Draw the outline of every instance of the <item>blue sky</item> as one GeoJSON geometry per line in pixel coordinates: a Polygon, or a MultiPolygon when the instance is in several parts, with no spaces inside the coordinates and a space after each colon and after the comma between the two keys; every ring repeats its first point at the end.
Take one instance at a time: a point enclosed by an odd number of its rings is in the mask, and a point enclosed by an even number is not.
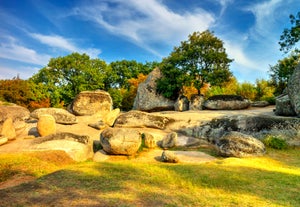
{"type": "Polygon", "coordinates": [[[189,34],[195,31],[211,30],[219,38],[223,41],[229,57],[235,59],[230,68],[234,75],[240,81],[254,82],[258,78],[268,78],[269,65],[275,65],[278,60],[284,58],[283,53],[279,51],[278,40],[284,28],[290,28],[289,15],[298,13],[300,6],[299,0],[164,0],[56,0],[0,0],[0,79],[10,79],[18,75],[23,79],[29,78],[48,63],[50,58],[67,55],[73,52],[87,53],[90,57],[104,59],[107,63],[118,60],[135,60],[140,62],[151,61],[159,61],[170,54],[174,46],[179,46],[180,41],[187,40],[189,34]]]}

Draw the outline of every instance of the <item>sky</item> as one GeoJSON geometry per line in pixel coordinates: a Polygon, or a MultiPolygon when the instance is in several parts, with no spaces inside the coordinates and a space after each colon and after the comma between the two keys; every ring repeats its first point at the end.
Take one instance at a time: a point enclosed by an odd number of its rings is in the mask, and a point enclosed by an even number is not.
{"type": "Polygon", "coordinates": [[[45,67],[51,58],[68,55],[73,52],[86,53],[92,58],[98,58],[104,60],[108,63],[120,60],[135,60],[139,62],[160,61],[171,53],[175,46],[179,46],[181,41],[188,40],[188,35],[196,31],[202,32],[206,30],[213,31],[215,36],[222,40],[228,56],[235,60],[230,64],[230,69],[235,77],[241,82],[245,81],[254,83],[256,79],[268,79],[270,65],[275,65],[277,61],[285,57],[279,49],[279,40],[284,28],[290,28],[289,15],[298,13],[300,6],[300,0],[149,0],[0,0],[0,79],[10,79],[17,76],[26,79],[37,73],[41,68],[45,67]]]}

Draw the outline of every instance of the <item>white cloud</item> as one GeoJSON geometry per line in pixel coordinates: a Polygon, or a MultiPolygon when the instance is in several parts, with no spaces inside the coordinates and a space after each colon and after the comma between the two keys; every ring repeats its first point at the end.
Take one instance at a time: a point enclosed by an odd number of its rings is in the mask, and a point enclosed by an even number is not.
{"type": "Polygon", "coordinates": [[[209,28],[213,24],[215,20],[213,15],[200,8],[182,14],[176,13],[162,4],[162,1],[156,0],[150,0],[146,1],[134,0],[123,1],[117,0],[105,0],[97,3],[80,6],[80,8],[74,9],[74,14],[81,16],[90,21],[97,23],[102,28],[104,28],[115,35],[124,37],[136,44],[144,48],[153,53],[157,53],[153,45],[157,44],[162,44],[170,46],[178,45],[179,42],[187,38],[188,35],[195,31],[203,31],[209,28]],[[114,3],[114,7],[110,7],[110,3],[114,3]]]}
{"type": "Polygon", "coordinates": [[[17,43],[16,39],[10,36],[5,36],[7,37],[1,37],[2,43],[0,43],[0,58],[2,58],[12,60],[39,65],[43,65],[47,64],[47,63],[51,57],[49,55],[45,54],[39,54],[34,50],[23,46],[18,43],[17,43]]]}
{"type": "Polygon", "coordinates": [[[9,66],[6,66],[1,64],[0,67],[0,72],[1,70],[0,77],[1,80],[6,79],[11,79],[18,76],[22,79],[27,79],[31,77],[34,73],[38,72],[39,68],[31,66],[14,66],[13,68],[9,66]]]}
{"type": "Polygon", "coordinates": [[[72,41],[61,36],[55,35],[44,35],[35,33],[31,33],[30,35],[42,43],[51,47],[52,48],[58,48],[64,50],[64,51],[73,52],[85,53],[94,58],[99,57],[97,56],[101,53],[101,49],[91,48],[86,49],[78,48],[72,41]]]}

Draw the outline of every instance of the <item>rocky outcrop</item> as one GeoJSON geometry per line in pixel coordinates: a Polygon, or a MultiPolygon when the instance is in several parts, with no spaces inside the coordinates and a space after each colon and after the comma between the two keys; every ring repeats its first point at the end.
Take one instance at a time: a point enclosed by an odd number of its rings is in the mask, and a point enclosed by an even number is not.
{"type": "Polygon", "coordinates": [[[102,119],[105,124],[107,124],[107,125],[112,127],[113,126],[116,119],[119,115],[120,114],[120,110],[121,109],[117,108],[113,110],[104,115],[102,119]]]}
{"type": "Polygon", "coordinates": [[[163,151],[162,155],[161,156],[161,161],[163,162],[174,163],[178,163],[179,161],[179,159],[173,152],[169,151],[163,151]]]}
{"type": "Polygon", "coordinates": [[[281,95],[276,98],[276,103],[275,114],[279,116],[295,116],[296,114],[292,105],[290,99],[288,95],[281,95]]]}
{"type": "Polygon", "coordinates": [[[92,115],[97,113],[104,114],[105,114],[111,111],[113,103],[112,104],[112,99],[109,93],[106,92],[101,90],[96,90],[98,91],[84,91],[79,93],[75,98],[72,103],[70,109],[73,114],[81,116],[86,115],[92,115]]]}
{"type": "Polygon", "coordinates": [[[16,132],[14,127],[12,118],[9,118],[5,120],[3,124],[2,129],[0,134],[7,138],[9,140],[11,140],[15,138],[16,136],[16,132]]]}
{"type": "Polygon", "coordinates": [[[191,99],[189,105],[189,110],[203,110],[204,98],[204,96],[196,94],[195,94],[191,96],[191,99]]]}
{"type": "Polygon", "coordinates": [[[117,118],[115,122],[114,127],[120,127],[137,128],[141,128],[145,127],[152,128],[161,129],[165,129],[168,124],[173,122],[174,120],[173,119],[162,116],[156,115],[149,113],[138,111],[133,110],[126,113],[122,114],[117,118]]]}
{"type": "Polygon", "coordinates": [[[55,134],[56,132],[56,125],[54,117],[48,114],[45,114],[40,116],[38,121],[37,124],[37,129],[40,136],[46,136],[51,134],[55,134]]]}
{"type": "Polygon", "coordinates": [[[164,149],[166,149],[171,148],[176,146],[177,142],[177,138],[178,136],[176,132],[172,132],[168,134],[167,135],[167,136],[163,138],[163,139],[160,143],[160,147],[164,149]]]}
{"type": "Polygon", "coordinates": [[[176,111],[180,111],[180,112],[184,111],[188,111],[189,109],[189,101],[187,97],[182,95],[182,96],[179,97],[176,101],[174,105],[175,112],[176,111]]]}
{"type": "Polygon", "coordinates": [[[136,130],[132,129],[116,128],[107,128],[101,133],[100,138],[100,142],[103,148],[103,150],[109,154],[114,155],[134,155],[138,150],[141,145],[141,137],[140,133],[136,130]]]}
{"type": "Polygon", "coordinates": [[[3,124],[6,119],[11,118],[13,122],[13,124],[17,134],[23,131],[23,130],[26,126],[26,121],[30,118],[30,114],[29,110],[23,107],[15,105],[1,105],[0,108],[0,131],[1,129],[3,124]]]}
{"type": "Polygon", "coordinates": [[[263,143],[257,139],[249,135],[246,135],[242,133],[238,132],[229,132],[220,139],[217,144],[218,148],[218,150],[221,156],[230,157],[241,157],[258,156],[263,155],[265,152],[265,147],[263,143]]]}
{"type": "Polygon", "coordinates": [[[168,99],[157,93],[157,86],[156,81],[162,77],[162,76],[161,72],[159,68],[155,68],[148,76],[147,78],[144,82],[140,83],[138,87],[137,94],[134,101],[133,109],[136,110],[151,112],[155,111],[174,110],[174,101],[168,99]]]}
{"type": "Polygon", "coordinates": [[[73,160],[78,161],[84,161],[92,157],[93,156],[92,149],[91,144],[90,146],[89,138],[88,136],[72,134],[73,133],[55,133],[57,134],[52,134],[41,138],[37,138],[32,141],[32,145],[33,144],[30,148],[30,150],[38,151],[59,150],[65,151],[73,160]]]}
{"type": "Polygon", "coordinates": [[[290,99],[291,103],[292,106],[294,110],[298,117],[300,117],[300,64],[298,64],[298,65],[295,69],[292,75],[289,79],[287,89],[288,95],[290,99]]]}
{"type": "Polygon", "coordinates": [[[143,140],[144,138],[144,143],[145,147],[150,148],[148,149],[152,149],[156,147],[157,146],[156,143],[155,139],[153,135],[149,133],[143,133],[142,136],[143,140]]]}
{"type": "Polygon", "coordinates": [[[244,98],[240,96],[230,95],[216,95],[218,96],[213,96],[206,100],[203,105],[206,109],[215,110],[239,110],[248,108],[251,104],[249,100],[245,99],[244,98]]]}
{"type": "Polygon", "coordinates": [[[30,116],[36,119],[39,119],[40,116],[46,114],[53,116],[56,122],[56,123],[63,124],[75,124],[77,123],[77,119],[76,116],[67,111],[67,110],[59,108],[41,108],[37,109],[32,112],[31,112],[30,116]]]}
{"type": "Polygon", "coordinates": [[[253,107],[265,107],[270,105],[268,101],[254,101],[256,102],[252,102],[251,105],[253,107]]]}

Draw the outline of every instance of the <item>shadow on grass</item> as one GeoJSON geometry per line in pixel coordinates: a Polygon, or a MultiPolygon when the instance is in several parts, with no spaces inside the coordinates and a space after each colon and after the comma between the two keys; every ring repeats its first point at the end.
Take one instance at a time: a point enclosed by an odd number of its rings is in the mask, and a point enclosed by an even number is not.
{"type": "Polygon", "coordinates": [[[69,169],[61,170],[45,176],[33,182],[2,190],[0,190],[1,206],[252,206],[256,204],[280,206],[300,206],[300,199],[299,195],[300,183],[300,175],[265,170],[247,167],[235,166],[230,167],[215,163],[211,164],[188,165],[184,164],[167,164],[161,163],[157,164],[135,163],[96,163],[88,162],[74,166],[69,169]],[[257,199],[257,201],[251,200],[253,198],[257,199]]]}

